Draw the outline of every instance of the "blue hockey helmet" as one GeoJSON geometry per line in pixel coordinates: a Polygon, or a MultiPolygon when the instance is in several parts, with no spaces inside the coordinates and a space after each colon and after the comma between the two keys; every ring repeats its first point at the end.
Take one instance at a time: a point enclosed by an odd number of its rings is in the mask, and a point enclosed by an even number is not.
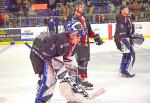
{"type": "Polygon", "coordinates": [[[69,34],[70,35],[74,34],[76,31],[78,35],[82,36],[84,34],[84,30],[80,22],[76,20],[72,20],[68,22],[66,26],[66,30],[69,34]]]}

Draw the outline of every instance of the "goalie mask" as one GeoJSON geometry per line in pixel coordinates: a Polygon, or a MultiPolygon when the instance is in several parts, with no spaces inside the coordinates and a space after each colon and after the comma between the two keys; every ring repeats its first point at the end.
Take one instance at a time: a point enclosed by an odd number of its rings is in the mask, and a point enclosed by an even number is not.
{"type": "Polygon", "coordinates": [[[142,34],[134,34],[136,35],[132,35],[132,40],[134,44],[140,45],[144,42],[144,38],[142,34]]]}

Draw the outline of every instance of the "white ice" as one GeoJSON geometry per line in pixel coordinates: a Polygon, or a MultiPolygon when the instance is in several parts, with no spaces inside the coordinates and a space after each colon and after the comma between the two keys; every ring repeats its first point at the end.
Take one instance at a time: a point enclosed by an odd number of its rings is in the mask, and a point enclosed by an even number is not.
{"type": "MultiPolygon", "coordinates": [[[[136,57],[136,61],[133,69],[131,71],[137,75],[133,78],[123,78],[119,73],[119,67],[121,60],[121,54],[116,48],[113,41],[105,41],[104,45],[99,46],[94,45],[96,44],[91,44],[91,61],[89,62],[88,71],[88,77],[90,82],[93,83],[95,88],[101,88],[101,87],[105,88],[106,92],[102,95],[95,99],[92,103],[150,103],[150,44],[150,40],[149,39],[145,40],[144,44],[140,46],[135,45],[136,57]]],[[[38,77],[34,74],[30,61],[29,56],[29,52],[30,52],[29,48],[24,45],[15,45],[11,46],[0,46],[0,103],[34,103],[35,96],[36,92],[36,83],[38,79],[38,77]]],[[[52,103],[66,103],[66,101],[60,94],[57,85],[55,91],[53,98],[52,99],[52,103]]]]}

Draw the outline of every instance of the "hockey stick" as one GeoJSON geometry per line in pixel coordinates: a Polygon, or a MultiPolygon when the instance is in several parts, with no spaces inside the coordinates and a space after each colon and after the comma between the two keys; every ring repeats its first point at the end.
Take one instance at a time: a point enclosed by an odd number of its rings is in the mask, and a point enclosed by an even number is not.
{"type": "Polygon", "coordinates": [[[80,95],[84,95],[82,96],[88,99],[91,100],[99,96],[105,92],[106,91],[102,88],[98,88],[100,89],[95,90],[90,94],[85,91],[85,90],[78,86],[74,80],[68,77],[64,78],[63,77],[64,81],[65,81],[70,85],[72,86],[70,87],[74,87],[72,88],[76,90],[73,90],[77,93],[82,94],[80,95]]]}
{"type": "Polygon", "coordinates": [[[73,87],[74,90],[75,88],[75,92],[82,94],[84,97],[89,97],[89,94],[84,90],[78,86],[74,80],[68,77],[64,78],[63,78],[67,83],[73,87]]]}
{"type": "Polygon", "coordinates": [[[29,48],[32,49],[32,47],[26,42],[23,43],[29,48]]]}
{"type": "Polygon", "coordinates": [[[45,61],[43,57],[34,49],[26,42],[23,43],[29,48],[38,56],[43,60],[45,61]]]}

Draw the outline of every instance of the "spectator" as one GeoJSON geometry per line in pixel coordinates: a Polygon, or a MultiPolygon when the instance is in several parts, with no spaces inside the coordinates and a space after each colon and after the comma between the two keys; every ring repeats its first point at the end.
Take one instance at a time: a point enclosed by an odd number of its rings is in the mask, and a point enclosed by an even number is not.
{"type": "Polygon", "coordinates": [[[14,9],[15,0],[6,0],[6,7],[8,11],[12,12],[14,9]]]}
{"type": "Polygon", "coordinates": [[[28,16],[29,8],[29,2],[27,1],[22,1],[22,6],[23,12],[23,16],[28,16]]]}
{"type": "Polygon", "coordinates": [[[148,12],[150,10],[150,6],[149,8],[150,4],[148,3],[143,3],[143,7],[146,9],[144,10],[148,12]]]}
{"type": "Polygon", "coordinates": [[[94,6],[90,6],[89,9],[89,14],[93,14],[94,10],[94,6]]]}
{"type": "Polygon", "coordinates": [[[55,25],[55,29],[56,31],[54,32],[58,33],[58,29],[59,23],[60,21],[58,16],[60,16],[58,11],[55,11],[54,14],[55,18],[54,19],[55,25]]]}
{"type": "Polygon", "coordinates": [[[121,0],[114,0],[114,5],[117,6],[121,5],[121,0]]]}
{"type": "Polygon", "coordinates": [[[5,11],[4,18],[4,25],[7,26],[8,26],[8,24],[10,17],[8,13],[6,12],[5,11]]]}
{"type": "Polygon", "coordinates": [[[106,16],[102,15],[101,16],[101,23],[107,23],[107,21],[106,16]]]}
{"type": "Polygon", "coordinates": [[[126,5],[127,1],[126,3],[126,0],[122,0],[122,5],[126,5]]]}
{"type": "Polygon", "coordinates": [[[98,6],[94,6],[93,11],[94,14],[98,14],[99,12],[99,7],[98,6]]]}
{"type": "Polygon", "coordinates": [[[62,18],[62,25],[66,26],[67,22],[66,19],[67,21],[67,16],[65,14],[62,18]]]}
{"type": "Polygon", "coordinates": [[[96,13],[95,17],[95,21],[96,23],[100,23],[100,15],[97,15],[96,13]]]}
{"type": "Polygon", "coordinates": [[[67,15],[68,11],[69,10],[68,5],[64,5],[63,8],[63,15],[67,15]]]}
{"type": "Polygon", "coordinates": [[[9,21],[8,27],[11,28],[15,27],[14,26],[14,22],[13,21],[9,21]]]}
{"type": "Polygon", "coordinates": [[[54,20],[51,16],[49,19],[48,28],[49,26],[49,32],[50,36],[57,34],[55,32],[55,27],[54,20]]]}
{"type": "Polygon", "coordinates": [[[4,23],[4,18],[1,10],[0,13],[0,27],[3,27],[4,23]]]}
{"type": "Polygon", "coordinates": [[[109,13],[109,11],[108,6],[102,6],[101,9],[102,7],[102,12],[105,14],[109,13]]]}
{"type": "Polygon", "coordinates": [[[140,5],[136,2],[138,1],[134,1],[132,5],[132,10],[135,12],[139,12],[140,10],[140,5]]]}
{"type": "Polygon", "coordinates": [[[111,1],[108,5],[110,13],[115,13],[115,7],[113,3],[111,1]]]}

